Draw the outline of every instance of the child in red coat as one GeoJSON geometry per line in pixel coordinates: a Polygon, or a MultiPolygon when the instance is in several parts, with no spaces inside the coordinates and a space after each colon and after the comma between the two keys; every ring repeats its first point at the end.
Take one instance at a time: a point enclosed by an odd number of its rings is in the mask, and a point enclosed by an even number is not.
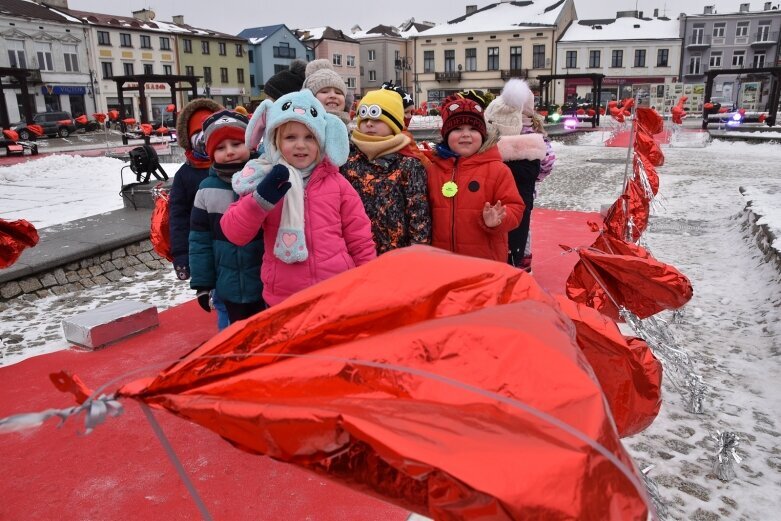
{"type": "Polygon", "coordinates": [[[508,232],[518,226],[524,210],[524,204],[515,184],[511,171],[503,162],[496,145],[497,136],[488,137],[482,107],[470,99],[454,97],[445,100],[441,106],[443,124],[441,132],[444,141],[437,145],[430,156],[431,164],[427,166],[429,202],[432,220],[432,245],[461,254],[506,262],[508,249],[508,232]]]}

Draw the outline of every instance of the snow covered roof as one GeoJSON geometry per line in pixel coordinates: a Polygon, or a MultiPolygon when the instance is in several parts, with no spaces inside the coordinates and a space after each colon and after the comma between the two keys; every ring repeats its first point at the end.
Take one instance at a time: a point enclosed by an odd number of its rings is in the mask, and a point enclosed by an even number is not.
{"type": "Polygon", "coordinates": [[[384,37],[398,38],[402,37],[398,28],[392,26],[382,25],[378,25],[366,31],[356,31],[351,34],[350,37],[357,40],[373,38],[386,38],[384,37]]]}
{"type": "Polygon", "coordinates": [[[296,29],[296,33],[300,35],[299,39],[303,41],[312,40],[318,40],[322,39],[327,28],[328,27],[325,26],[321,27],[296,29]]]}
{"type": "MultiPolygon", "coordinates": [[[[778,9],[764,10],[765,1],[759,1],[755,0],[751,2],[747,0],[706,0],[702,3],[702,7],[696,12],[686,12],[687,17],[700,16],[704,16],[709,17],[714,16],[755,14],[777,15],[781,14],[781,10],[778,9]],[[745,3],[749,3],[749,11],[740,12],[740,6],[745,3]],[[706,14],[707,10],[711,11],[706,14]]],[[[770,6],[777,6],[778,2],[774,0],[770,6]]]]}
{"type": "Polygon", "coordinates": [[[287,27],[283,24],[275,24],[277,25],[263,26],[243,29],[237,36],[248,39],[252,43],[256,44],[261,42],[266,38],[281,29],[287,27]]]}
{"type": "Polygon", "coordinates": [[[546,1],[523,1],[494,3],[463,16],[426,30],[423,34],[429,36],[507,31],[527,27],[554,26],[566,0],[546,1]]]}
{"type": "Polygon", "coordinates": [[[610,22],[591,23],[585,24],[581,22],[571,24],[561,38],[559,42],[603,41],[640,40],[679,39],[679,20],[652,19],[648,20],[631,17],[623,17],[610,22]]]}

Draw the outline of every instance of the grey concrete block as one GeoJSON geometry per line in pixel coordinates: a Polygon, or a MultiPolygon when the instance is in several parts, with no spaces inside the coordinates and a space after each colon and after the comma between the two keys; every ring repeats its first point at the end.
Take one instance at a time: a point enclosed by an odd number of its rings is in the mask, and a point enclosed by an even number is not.
{"type": "Polygon", "coordinates": [[[99,307],[93,310],[68,318],[62,322],[63,329],[66,340],[77,345],[92,349],[99,348],[118,341],[132,335],[154,327],[159,324],[157,308],[153,305],[131,300],[125,300],[110,303],[99,307]]]}

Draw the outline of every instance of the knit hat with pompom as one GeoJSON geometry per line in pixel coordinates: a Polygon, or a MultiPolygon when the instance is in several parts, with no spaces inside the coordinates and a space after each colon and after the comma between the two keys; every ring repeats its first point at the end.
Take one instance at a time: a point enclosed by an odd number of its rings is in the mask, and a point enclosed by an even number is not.
{"type": "Polygon", "coordinates": [[[489,128],[494,128],[503,136],[520,134],[524,126],[531,126],[534,113],[534,96],[526,81],[514,77],[506,83],[500,95],[489,104],[485,112],[485,118],[489,128]]]}
{"type": "Polygon", "coordinates": [[[325,88],[332,87],[339,91],[344,95],[348,94],[345,82],[341,77],[333,68],[329,60],[325,59],[319,59],[308,63],[306,67],[305,75],[306,77],[303,84],[303,88],[307,88],[314,94],[325,88]]]}

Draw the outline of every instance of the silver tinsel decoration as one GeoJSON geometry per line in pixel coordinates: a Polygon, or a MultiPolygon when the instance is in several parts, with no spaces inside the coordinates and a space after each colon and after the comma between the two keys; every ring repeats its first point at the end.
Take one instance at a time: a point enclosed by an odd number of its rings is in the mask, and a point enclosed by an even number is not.
{"type": "MultiPolygon", "coordinates": [[[[641,474],[654,510],[656,514],[655,520],[664,521],[668,514],[667,507],[661,496],[659,489],[656,483],[649,475],[650,471],[654,468],[654,465],[650,465],[642,470],[641,474]]],[[[652,515],[650,519],[654,519],[652,515]]]]}
{"type": "Polygon", "coordinates": [[[685,411],[695,414],[702,414],[704,410],[703,404],[706,387],[702,381],[702,377],[693,373],[688,374],[689,379],[687,385],[688,395],[684,405],[685,411]]]}
{"type": "Polygon", "coordinates": [[[620,307],[619,311],[620,315],[636,334],[645,340],[654,354],[664,367],[664,376],[684,398],[684,409],[690,413],[699,414],[704,413],[704,400],[707,388],[703,383],[702,378],[696,373],[692,362],[686,351],[677,346],[677,342],[672,335],[669,325],[660,319],[653,317],[642,320],[626,308],[620,307]]]}
{"type": "Polygon", "coordinates": [[[717,451],[713,465],[713,473],[721,480],[726,482],[735,478],[736,474],[734,468],[735,463],[739,464],[743,459],[737,454],[737,449],[740,439],[736,432],[724,431],[726,432],[716,431],[716,434],[711,435],[717,445],[717,451]]]}

